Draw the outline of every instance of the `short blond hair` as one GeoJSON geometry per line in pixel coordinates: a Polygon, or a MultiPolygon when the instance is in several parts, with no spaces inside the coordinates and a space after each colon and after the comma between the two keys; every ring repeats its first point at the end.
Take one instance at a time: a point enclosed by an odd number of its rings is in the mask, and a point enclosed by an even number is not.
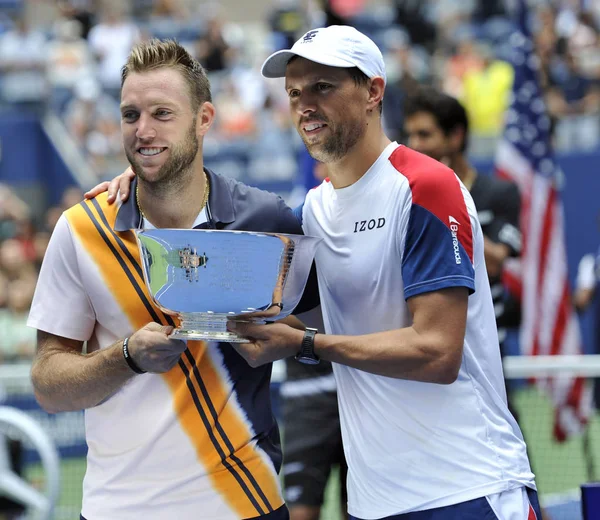
{"type": "Polygon", "coordinates": [[[179,70],[188,84],[193,106],[196,111],[203,102],[211,102],[212,98],[209,81],[205,71],[201,64],[189,54],[187,50],[174,40],[161,40],[156,38],[139,43],[133,47],[121,73],[121,88],[130,73],[141,73],[162,68],[173,68],[179,70]]]}

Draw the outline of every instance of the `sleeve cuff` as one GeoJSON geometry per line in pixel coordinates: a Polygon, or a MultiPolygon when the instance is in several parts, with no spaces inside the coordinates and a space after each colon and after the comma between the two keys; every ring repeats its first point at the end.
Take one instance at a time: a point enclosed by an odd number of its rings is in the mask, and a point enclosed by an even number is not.
{"type": "Polygon", "coordinates": [[[407,287],[404,290],[404,296],[406,301],[411,297],[428,292],[432,292],[443,289],[453,287],[465,287],[469,289],[469,294],[475,293],[475,284],[473,279],[466,276],[449,276],[451,277],[446,277],[417,283],[407,287]]]}

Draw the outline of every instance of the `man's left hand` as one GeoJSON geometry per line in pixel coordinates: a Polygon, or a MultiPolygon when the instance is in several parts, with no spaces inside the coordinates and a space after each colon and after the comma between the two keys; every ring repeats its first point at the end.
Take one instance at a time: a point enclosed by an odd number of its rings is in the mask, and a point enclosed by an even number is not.
{"type": "Polygon", "coordinates": [[[250,343],[231,343],[238,353],[254,368],[277,360],[296,355],[301,348],[304,332],[281,323],[277,323],[262,325],[229,320],[228,325],[229,330],[249,339],[250,343]]]}

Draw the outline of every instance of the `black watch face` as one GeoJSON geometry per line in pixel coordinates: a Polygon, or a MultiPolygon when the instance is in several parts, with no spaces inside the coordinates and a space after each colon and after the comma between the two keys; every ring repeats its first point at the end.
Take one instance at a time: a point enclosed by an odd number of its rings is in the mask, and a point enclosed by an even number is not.
{"type": "Polygon", "coordinates": [[[320,360],[315,358],[303,356],[298,356],[297,359],[299,362],[310,365],[314,365],[318,364],[320,360]]]}

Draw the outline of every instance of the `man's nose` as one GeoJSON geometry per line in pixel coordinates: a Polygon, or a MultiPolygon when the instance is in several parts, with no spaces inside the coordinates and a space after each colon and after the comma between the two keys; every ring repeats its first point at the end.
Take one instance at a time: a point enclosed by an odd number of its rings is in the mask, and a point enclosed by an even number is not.
{"type": "Polygon", "coordinates": [[[314,97],[306,93],[301,93],[297,100],[296,109],[299,114],[305,116],[315,112],[316,110],[316,105],[314,97]]]}
{"type": "Polygon", "coordinates": [[[156,131],[152,120],[149,116],[141,115],[138,121],[136,132],[136,137],[141,141],[150,141],[156,137],[156,131]]]}

